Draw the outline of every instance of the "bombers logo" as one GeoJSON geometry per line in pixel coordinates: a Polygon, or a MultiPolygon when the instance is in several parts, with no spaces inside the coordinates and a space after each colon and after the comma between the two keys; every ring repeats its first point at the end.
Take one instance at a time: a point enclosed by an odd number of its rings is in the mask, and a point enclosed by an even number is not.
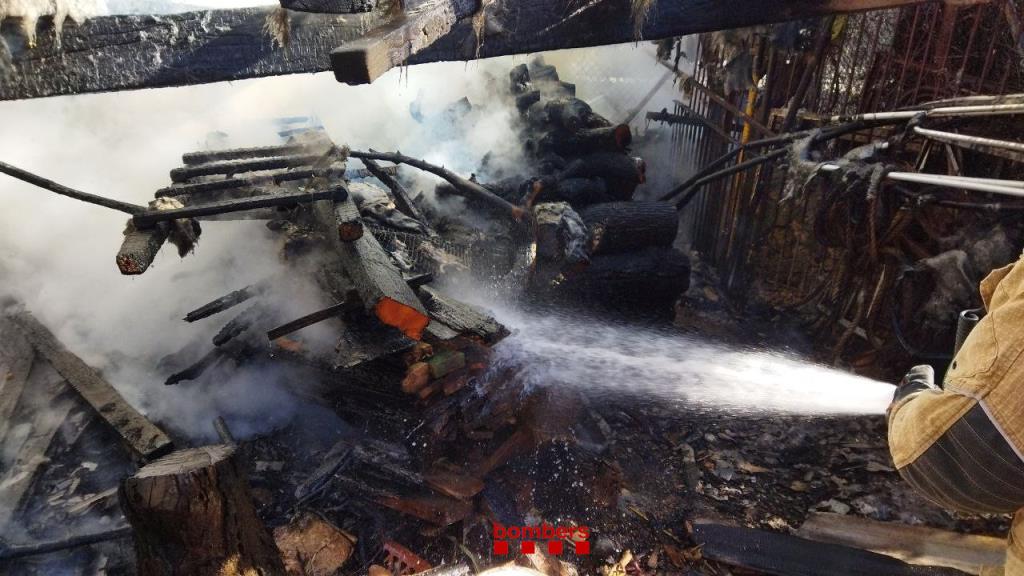
{"type": "Polygon", "coordinates": [[[498,555],[506,555],[510,553],[510,541],[519,541],[519,552],[530,555],[536,551],[536,541],[546,541],[547,553],[554,555],[562,554],[564,550],[564,539],[572,540],[577,555],[586,555],[590,553],[590,529],[585,526],[555,526],[548,524],[543,524],[539,526],[504,526],[494,522],[492,531],[493,539],[493,554],[498,555]]]}

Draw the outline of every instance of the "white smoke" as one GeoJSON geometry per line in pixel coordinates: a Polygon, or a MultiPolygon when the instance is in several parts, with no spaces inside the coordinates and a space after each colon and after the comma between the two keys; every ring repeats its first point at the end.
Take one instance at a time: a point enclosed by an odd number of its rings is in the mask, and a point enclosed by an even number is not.
{"type": "MultiPolygon", "coordinates": [[[[150,90],[0,103],[0,121],[6,136],[0,143],[0,159],[79,189],[139,204],[152,200],[154,190],[169,184],[168,171],[179,165],[181,153],[204,148],[209,132],[227,132],[227,146],[252,146],[278,143],[272,119],[306,114],[320,119],[334,141],[362,149],[399,150],[469,175],[487,152],[511,164],[518,160],[518,142],[513,136],[515,116],[495,95],[507,92],[508,70],[526,57],[468,63],[444,63],[394,70],[369,86],[351,87],[336,83],[330,74],[301,75],[171,89],[150,90]],[[447,106],[466,95],[475,108],[457,132],[444,134],[438,120],[447,106]],[[422,121],[414,120],[412,110],[417,109],[422,121]]],[[[120,213],[63,198],[0,174],[0,291],[16,296],[70,348],[99,369],[135,405],[176,430],[198,439],[212,438],[211,418],[224,414],[235,427],[281,419],[253,418],[259,414],[287,414],[296,408],[277,373],[246,373],[205,388],[185,385],[165,388],[154,367],[159,359],[201,339],[204,346],[234,310],[191,325],[181,320],[185,313],[210,300],[281,271],[275,242],[260,222],[207,222],[195,253],[182,260],[170,249],[162,250],[151,269],[139,277],[120,276],[114,263],[126,217],[120,213]]],[[[601,92],[599,78],[572,78],[572,59],[619,60],[624,68],[653,70],[657,66],[644,48],[625,46],[549,56],[548,61],[565,67],[564,79],[577,82],[580,97],[592,99],[601,92]]],[[[314,289],[297,287],[289,313],[296,317],[323,306],[314,289]]],[[[651,85],[639,83],[627,99],[638,99],[651,85]]],[[[429,179],[416,184],[428,193],[433,184],[429,179]]]]}

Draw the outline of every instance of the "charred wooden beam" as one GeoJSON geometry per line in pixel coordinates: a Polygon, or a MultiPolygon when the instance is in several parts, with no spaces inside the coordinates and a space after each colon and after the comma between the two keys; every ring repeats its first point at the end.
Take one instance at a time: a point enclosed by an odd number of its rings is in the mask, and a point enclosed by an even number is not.
{"type": "Polygon", "coordinates": [[[587,225],[589,234],[589,248],[591,254],[600,254],[626,252],[650,246],[670,246],[675,241],[679,224],[679,216],[674,204],[667,202],[645,201],[604,203],[592,205],[578,212],[581,218],[587,225]]]}
{"type": "MultiPolygon", "coordinates": [[[[330,71],[329,52],[335,48],[363,36],[366,29],[383,21],[383,14],[376,12],[365,15],[344,17],[324,14],[297,14],[289,20],[289,41],[282,48],[264,28],[275,8],[261,7],[231,10],[214,10],[155,16],[123,15],[91,18],[81,24],[67,23],[59,43],[52,33],[39,34],[36,48],[19,47],[12,51],[13,73],[0,76],[0,99],[7,100],[57,95],[185,85],[286,74],[330,71]]],[[[16,23],[9,19],[3,23],[4,31],[17,34],[16,23]]]]}
{"type": "Polygon", "coordinates": [[[419,288],[419,293],[424,305],[432,317],[459,333],[477,337],[489,344],[496,342],[508,334],[507,329],[492,317],[477,309],[445,295],[427,284],[419,288]]]}
{"type": "Polygon", "coordinates": [[[284,574],[285,570],[278,550],[270,533],[257,515],[242,462],[235,446],[215,445],[174,452],[141,468],[137,473],[122,482],[119,495],[126,518],[135,530],[135,547],[139,573],[157,576],[173,576],[190,574],[211,576],[224,573],[284,574]]]}
{"type": "Polygon", "coordinates": [[[337,224],[337,228],[338,238],[343,242],[352,242],[361,238],[364,233],[364,228],[362,219],[360,215],[359,209],[350,197],[335,203],[335,213],[337,224]]]}
{"type": "Polygon", "coordinates": [[[132,221],[138,228],[149,228],[161,222],[244,211],[262,208],[291,206],[315,202],[320,200],[347,198],[347,191],[342,185],[330,189],[305,192],[297,192],[282,194],[269,194],[219,201],[176,209],[164,210],[148,210],[133,216],[132,221]]]}
{"type": "Polygon", "coordinates": [[[470,15],[477,7],[477,2],[470,0],[421,0],[412,3],[395,19],[358,40],[343,45],[331,52],[330,58],[335,77],[339,82],[350,84],[364,84],[372,82],[392,68],[403,64],[414,54],[423,50],[448,33],[459,19],[470,15]]]}
{"type": "Polygon", "coordinates": [[[325,237],[330,253],[336,254],[345,271],[354,284],[365,309],[386,325],[397,328],[406,336],[414,340],[420,339],[429,319],[426,311],[387,253],[373,235],[364,233],[360,238],[349,242],[342,242],[338,235],[338,223],[334,202],[327,199],[313,203],[312,208],[315,220],[325,237]]]}
{"type": "MultiPolygon", "coordinates": [[[[182,155],[182,163],[188,166],[250,159],[300,155],[315,152],[319,152],[323,150],[312,150],[317,146],[317,142],[305,142],[266,146],[224,149],[189,152],[182,155]]],[[[321,148],[325,148],[331,144],[326,141],[319,143],[321,148]]]]}
{"type": "Polygon", "coordinates": [[[24,390],[36,358],[36,353],[32,346],[13,323],[0,316],[0,372],[4,377],[0,384],[0,445],[2,445],[5,437],[14,422],[15,411],[24,390]]]}
{"type": "MultiPolygon", "coordinates": [[[[41,34],[35,48],[20,47],[12,52],[13,73],[0,78],[0,100],[7,100],[93,92],[198,84],[266,76],[331,70],[330,53],[336,48],[357,40],[388,17],[380,9],[364,16],[345,17],[323,14],[302,14],[291,17],[289,42],[283,47],[277,46],[263,29],[272,8],[248,8],[194,12],[161,16],[109,16],[87,19],[83,24],[66,23],[60,43],[51,34],[41,34]]],[[[667,38],[701,32],[810,18],[832,13],[869,10],[922,3],[926,0],[786,0],[768,3],[761,0],[685,0],[657,3],[639,30],[633,20],[630,0],[606,0],[569,8],[569,0],[520,0],[506,16],[499,11],[486,11],[483,33],[468,17],[457,22],[446,35],[408,58],[408,63],[469,60],[504,55],[667,38]]],[[[8,18],[4,30],[12,30],[17,24],[8,18]]],[[[391,53],[401,55],[404,48],[391,53]]]]}
{"type": "Polygon", "coordinates": [[[27,312],[19,312],[10,316],[11,321],[16,324],[38,353],[47,359],[78,393],[121,437],[136,456],[146,460],[165,454],[173,448],[170,438],[123,399],[114,387],[77,356],[65,348],[47,328],[27,312]]]}
{"type": "Polygon", "coordinates": [[[129,224],[124,233],[122,244],[115,258],[116,264],[122,275],[138,275],[144,273],[155,259],[161,248],[168,237],[167,231],[164,227],[158,226],[143,230],[136,228],[133,224],[129,224]]]}

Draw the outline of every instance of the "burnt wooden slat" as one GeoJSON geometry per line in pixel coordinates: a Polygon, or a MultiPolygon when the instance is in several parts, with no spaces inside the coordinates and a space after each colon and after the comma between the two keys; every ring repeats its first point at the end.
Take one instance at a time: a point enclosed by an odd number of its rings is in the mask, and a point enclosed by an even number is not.
{"type": "Polygon", "coordinates": [[[167,210],[151,210],[132,216],[132,222],[139,228],[149,228],[161,222],[189,218],[193,218],[252,210],[261,208],[278,207],[315,202],[321,200],[347,197],[347,192],[343,186],[330,189],[306,192],[296,192],[284,194],[264,194],[256,196],[225,200],[167,210]]]}
{"type": "Polygon", "coordinates": [[[431,286],[425,285],[419,288],[420,297],[432,318],[459,333],[478,337],[487,343],[493,343],[508,334],[507,329],[492,317],[474,307],[447,296],[431,286]]]}

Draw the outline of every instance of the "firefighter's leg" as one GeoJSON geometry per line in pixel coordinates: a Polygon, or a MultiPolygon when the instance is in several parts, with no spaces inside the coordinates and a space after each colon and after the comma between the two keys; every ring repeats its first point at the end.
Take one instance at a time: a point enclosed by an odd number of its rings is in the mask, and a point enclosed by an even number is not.
{"type": "Polygon", "coordinates": [[[1015,513],[1008,539],[1008,546],[1004,576],[1024,576],[1024,508],[1015,513]]]}

